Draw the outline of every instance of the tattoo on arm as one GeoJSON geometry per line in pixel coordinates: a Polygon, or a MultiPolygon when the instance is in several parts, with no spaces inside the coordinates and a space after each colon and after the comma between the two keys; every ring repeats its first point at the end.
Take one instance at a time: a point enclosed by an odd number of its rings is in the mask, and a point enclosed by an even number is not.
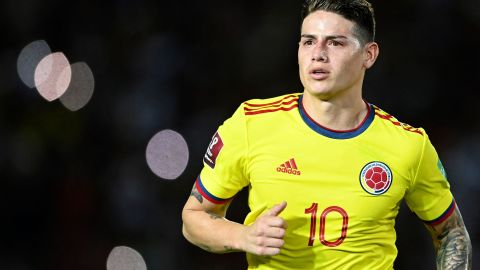
{"type": "MultiPolygon", "coordinates": [[[[224,215],[219,214],[212,212],[207,212],[210,216],[210,218],[214,220],[219,219],[223,219],[224,217],[224,215]]],[[[220,206],[219,211],[223,212],[224,214],[226,209],[226,208],[228,205],[226,204],[224,204],[220,206]]]]}
{"type": "Polygon", "coordinates": [[[219,215],[211,212],[208,212],[208,215],[209,213],[211,219],[215,220],[217,219],[221,219],[224,218],[219,215]]]}
{"type": "Polygon", "coordinates": [[[235,251],[235,249],[229,246],[224,246],[226,252],[231,252],[235,251]]]}
{"type": "MultiPolygon", "coordinates": [[[[196,198],[200,203],[203,203],[203,196],[201,195],[196,187],[196,185],[194,185],[191,192],[190,196],[192,196],[196,198]]],[[[212,220],[221,219],[223,218],[223,216],[215,213],[213,212],[207,212],[212,220]]],[[[221,211],[225,211],[225,210],[228,205],[229,204],[225,204],[221,206],[220,206],[219,210],[221,211]]]]}
{"type": "MultiPolygon", "coordinates": [[[[211,220],[224,219],[226,211],[231,201],[221,205],[217,205],[214,210],[215,212],[204,210],[205,213],[208,214],[211,220]]],[[[238,251],[233,248],[234,247],[228,246],[223,246],[223,250],[221,246],[210,246],[204,243],[202,244],[195,244],[204,250],[208,252],[221,253],[233,252],[238,251]]],[[[198,202],[203,203],[204,198],[203,197],[199,192],[195,184],[194,184],[190,195],[196,198],[198,202]]]]}
{"type": "Polygon", "coordinates": [[[455,213],[445,221],[446,223],[442,226],[440,230],[435,230],[435,228],[431,228],[434,239],[435,245],[437,249],[437,257],[436,261],[438,269],[446,270],[447,269],[471,269],[472,261],[472,248],[469,236],[460,213],[456,207],[455,213]]]}
{"type": "Polygon", "coordinates": [[[190,196],[192,196],[196,198],[200,203],[203,203],[203,196],[201,195],[196,187],[195,183],[194,185],[191,192],[190,196]]]}
{"type": "MultiPolygon", "coordinates": [[[[233,248],[229,246],[224,246],[224,250],[219,252],[226,252],[226,253],[230,252],[234,252],[237,251],[233,248]]],[[[199,247],[206,251],[211,252],[214,250],[210,247],[206,245],[202,244],[200,244],[199,247]]]]}

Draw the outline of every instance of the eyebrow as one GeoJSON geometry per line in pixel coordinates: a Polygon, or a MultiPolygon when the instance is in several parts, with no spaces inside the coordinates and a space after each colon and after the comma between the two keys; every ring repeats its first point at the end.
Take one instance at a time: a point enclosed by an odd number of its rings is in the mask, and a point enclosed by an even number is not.
{"type": "MultiPolygon", "coordinates": [[[[325,37],[326,40],[337,39],[347,39],[349,38],[343,35],[330,35],[325,37]]],[[[318,37],[316,35],[308,34],[303,34],[302,33],[301,38],[313,39],[317,39],[318,37]]]]}

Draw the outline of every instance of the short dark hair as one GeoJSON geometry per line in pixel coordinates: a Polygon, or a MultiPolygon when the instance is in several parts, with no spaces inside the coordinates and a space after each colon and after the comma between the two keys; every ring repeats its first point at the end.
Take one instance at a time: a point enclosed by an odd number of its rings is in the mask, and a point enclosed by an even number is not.
{"type": "Polygon", "coordinates": [[[318,10],[326,11],[338,14],[351,21],[356,25],[354,30],[360,41],[364,44],[375,41],[375,31],[376,25],[373,7],[370,3],[365,0],[305,0],[302,10],[301,15],[302,22],[310,14],[318,10]]]}

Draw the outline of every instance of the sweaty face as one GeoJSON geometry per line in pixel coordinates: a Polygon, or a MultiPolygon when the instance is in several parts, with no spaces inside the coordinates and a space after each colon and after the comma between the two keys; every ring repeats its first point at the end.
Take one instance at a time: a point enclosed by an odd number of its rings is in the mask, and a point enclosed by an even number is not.
{"type": "Polygon", "coordinates": [[[323,11],[315,11],[305,18],[302,25],[301,37],[299,45],[298,56],[300,78],[305,90],[305,94],[309,94],[323,100],[329,100],[336,97],[340,97],[355,91],[361,91],[361,86],[365,69],[363,49],[358,39],[354,34],[354,23],[334,13],[323,11]]]}

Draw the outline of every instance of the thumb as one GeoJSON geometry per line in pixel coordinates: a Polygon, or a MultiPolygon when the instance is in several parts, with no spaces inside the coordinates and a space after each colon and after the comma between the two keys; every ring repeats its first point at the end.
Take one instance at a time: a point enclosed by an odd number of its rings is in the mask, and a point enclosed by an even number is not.
{"type": "Polygon", "coordinates": [[[278,216],[286,207],[288,202],[284,201],[279,204],[274,205],[266,214],[266,215],[271,216],[278,216]]]}

